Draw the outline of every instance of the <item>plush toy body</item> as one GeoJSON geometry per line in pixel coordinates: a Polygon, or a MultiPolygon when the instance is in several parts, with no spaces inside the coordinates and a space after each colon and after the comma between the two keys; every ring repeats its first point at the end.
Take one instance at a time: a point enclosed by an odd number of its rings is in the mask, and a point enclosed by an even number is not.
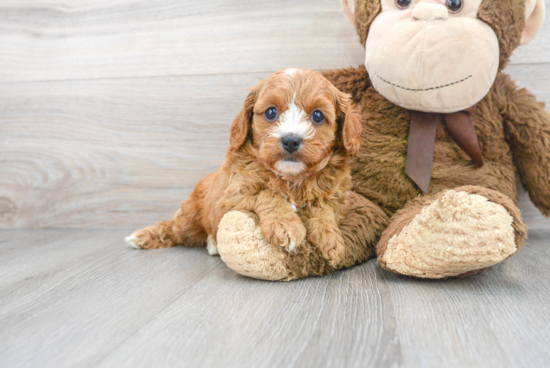
{"type": "Polygon", "coordinates": [[[361,116],[363,129],[361,150],[351,163],[354,194],[349,197],[350,214],[341,228],[346,244],[348,257],[334,267],[329,266],[313,245],[307,242],[293,255],[265,241],[258,234],[255,214],[231,211],[222,221],[218,235],[221,258],[237,272],[248,276],[279,280],[326,274],[336,269],[353,265],[376,255],[383,268],[405,275],[434,279],[471,274],[504,261],[520,249],[526,237],[526,230],[517,207],[516,174],[520,177],[533,202],[546,216],[550,215],[550,117],[544,110],[544,105],[524,89],[518,89],[510,77],[502,72],[515,48],[533,38],[540,28],[544,15],[544,2],[535,0],[450,0],[444,1],[412,0],[357,0],[352,8],[343,0],[347,15],[354,21],[362,43],[366,45],[366,66],[325,72],[325,76],[343,91],[352,95],[361,116]]]}
{"type": "MultiPolygon", "coordinates": [[[[409,275],[434,278],[459,275],[491,266],[509,257],[521,247],[525,238],[525,229],[515,202],[517,198],[515,177],[516,173],[515,159],[518,166],[526,170],[534,170],[526,184],[536,198],[547,202],[538,204],[547,214],[550,207],[549,174],[542,164],[550,169],[550,127],[540,104],[525,91],[517,91],[508,77],[501,73],[497,78],[494,89],[480,102],[472,116],[485,165],[479,169],[449,136],[444,127],[442,118],[437,130],[430,190],[426,195],[405,173],[410,121],[410,112],[391,103],[371,87],[355,96],[361,101],[358,105],[364,120],[363,146],[352,164],[355,191],[382,208],[389,216],[394,215],[378,246],[379,263],[390,270],[409,275]],[[525,116],[538,116],[537,120],[526,120],[525,116]]],[[[348,72],[361,80],[365,79],[364,68],[328,73],[344,91],[348,72]]]]}

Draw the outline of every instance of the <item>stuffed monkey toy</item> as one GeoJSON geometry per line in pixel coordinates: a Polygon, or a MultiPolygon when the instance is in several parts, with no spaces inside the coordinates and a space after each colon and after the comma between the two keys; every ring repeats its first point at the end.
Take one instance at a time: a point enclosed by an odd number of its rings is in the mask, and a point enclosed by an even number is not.
{"type": "Polygon", "coordinates": [[[362,119],[362,147],[352,162],[353,197],[348,198],[350,211],[340,228],[347,246],[346,255],[338,265],[330,266],[311,243],[303,242],[293,254],[266,242],[262,236],[254,213],[230,212],[221,221],[218,236],[218,249],[224,262],[235,271],[246,276],[271,280],[289,280],[314,275],[323,275],[377,256],[379,264],[389,271],[414,277],[437,279],[472,274],[502,262],[516,253],[524,244],[527,234],[517,206],[516,178],[518,174],[531,199],[544,215],[550,216],[550,117],[544,109],[544,105],[525,89],[518,89],[512,79],[503,72],[514,49],[534,38],[543,23],[545,8],[543,0],[348,0],[341,0],[345,13],[354,24],[366,52],[365,66],[323,72],[339,89],[352,95],[362,119]]]}

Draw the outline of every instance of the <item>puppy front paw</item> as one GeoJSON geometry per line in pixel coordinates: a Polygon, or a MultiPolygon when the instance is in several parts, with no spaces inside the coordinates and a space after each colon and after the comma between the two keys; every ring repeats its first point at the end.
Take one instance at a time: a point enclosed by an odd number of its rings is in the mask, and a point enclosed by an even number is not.
{"type": "Polygon", "coordinates": [[[333,229],[336,231],[326,231],[310,232],[308,239],[311,243],[317,246],[323,257],[328,261],[331,266],[336,267],[343,261],[345,254],[345,246],[343,237],[338,229],[333,229]]]}
{"type": "Polygon", "coordinates": [[[262,233],[267,241],[273,245],[278,245],[283,247],[290,252],[296,252],[297,247],[305,240],[306,234],[306,229],[298,216],[284,216],[277,219],[263,220],[265,221],[260,220],[260,224],[262,233]]]}
{"type": "Polygon", "coordinates": [[[169,247],[173,245],[167,239],[163,239],[160,235],[156,226],[150,226],[136,231],[129,236],[125,238],[126,245],[139,249],[153,249],[164,248],[169,247]]]}

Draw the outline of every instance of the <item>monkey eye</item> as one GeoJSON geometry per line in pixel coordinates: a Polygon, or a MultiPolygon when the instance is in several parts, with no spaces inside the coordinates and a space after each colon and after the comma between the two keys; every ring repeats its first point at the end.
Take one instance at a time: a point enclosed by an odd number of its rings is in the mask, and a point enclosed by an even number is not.
{"type": "Polygon", "coordinates": [[[269,107],[266,111],[264,115],[267,121],[271,122],[275,121],[278,117],[278,111],[276,107],[269,107]]]}
{"type": "Polygon", "coordinates": [[[316,124],[320,125],[324,123],[325,119],[325,117],[321,111],[317,110],[315,110],[311,115],[311,120],[316,124]]]}
{"type": "Polygon", "coordinates": [[[405,9],[409,7],[411,3],[411,0],[395,0],[396,6],[400,9],[405,9]]]}
{"type": "Polygon", "coordinates": [[[457,13],[461,11],[463,7],[463,1],[461,0],[447,0],[446,5],[450,13],[456,14],[457,13]]]}

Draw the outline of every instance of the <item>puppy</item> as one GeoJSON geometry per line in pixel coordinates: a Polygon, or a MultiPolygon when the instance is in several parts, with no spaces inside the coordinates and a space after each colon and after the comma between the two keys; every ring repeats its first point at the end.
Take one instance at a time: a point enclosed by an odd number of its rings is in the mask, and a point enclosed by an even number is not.
{"type": "Polygon", "coordinates": [[[210,254],[217,254],[216,241],[218,225],[225,214],[233,210],[244,210],[256,213],[259,217],[261,230],[266,240],[272,244],[281,246],[292,253],[306,239],[319,249],[323,257],[334,266],[344,257],[344,241],[338,227],[345,215],[344,201],[346,193],[352,187],[348,159],[359,151],[361,139],[361,126],[349,96],[339,91],[319,73],[305,69],[287,69],[275,73],[250,90],[243,109],[236,118],[231,127],[230,144],[224,164],[219,170],[203,179],[171,220],[137,231],[126,239],[127,243],[138,248],[162,248],[176,245],[195,246],[207,246],[210,254]]]}

